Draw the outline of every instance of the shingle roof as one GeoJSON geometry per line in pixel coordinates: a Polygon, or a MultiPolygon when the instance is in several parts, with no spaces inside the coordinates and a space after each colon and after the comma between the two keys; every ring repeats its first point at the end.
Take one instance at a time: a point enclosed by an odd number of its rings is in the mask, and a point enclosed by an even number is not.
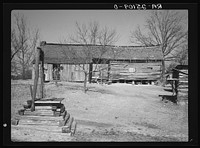
{"type": "Polygon", "coordinates": [[[94,58],[98,58],[100,57],[106,59],[114,59],[123,60],[121,59],[127,60],[125,59],[132,60],[138,60],[149,59],[160,60],[162,59],[162,55],[160,47],[156,46],[151,47],[131,46],[108,46],[104,47],[99,45],[91,45],[85,46],[87,45],[73,44],[59,44],[47,43],[44,45],[39,47],[44,51],[44,62],[47,63],[80,63],[89,62],[94,58]],[[103,50],[107,51],[101,56],[101,51],[104,51],[103,50]],[[86,58],[89,54],[90,55],[90,59],[86,58]],[[86,59],[88,60],[86,62],[85,58],[86,59]]]}

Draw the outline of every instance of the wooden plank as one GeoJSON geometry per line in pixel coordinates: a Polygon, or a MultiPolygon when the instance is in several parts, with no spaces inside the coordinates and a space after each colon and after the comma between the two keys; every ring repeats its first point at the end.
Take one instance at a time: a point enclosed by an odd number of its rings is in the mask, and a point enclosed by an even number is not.
{"type": "Polygon", "coordinates": [[[62,116],[58,117],[50,116],[43,116],[29,115],[18,116],[20,115],[14,117],[16,118],[14,119],[19,120],[23,119],[36,120],[45,120],[54,121],[58,121],[63,120],[63,117],[62,116]]]}
{"type": "Polygon", "coordinates": [[[36,103],[34,104],[41,104],[43,103],[46,104],[44,103],[49,104],[60,104],[62,102],[60,101],[45,101],[39,100],[34,102],[36,103]]]}
{"type": "Polygon", "coordinates": [[[20,122],[17,124],[22,125],[39,125],[54,126],[58,126],[59,125],[59,121],[51,120],[38,120],[26,119],[22,119],[18,121],[20,122]]]}
{"type": "Polygon", "coordinates": [[[43,125],[37,126],[39,125],[35,125],[31,124],[33,125],[19,125],[15,126],[11,125],[12,128],[15,129],[29,129],[37,131],[42,131],[51,132],[60,133],[61,135],[62,131],[61,127],[56,126],[58,125],[54,126],[56,125],[52,126],[47,126],[43,125]]]}
{"type": "Polygon", "coordinates": [[[37,101],[61,101],[65,99],[63,98],[58,98],[53,97],[49,98],[42,98],[37,101]]]}
{"type": "Polygon", "coordinates": [[[52,106],[35,106],[35,110],[52,110],[52,106]]]}
{"type": "Polygon", "coordinates": [[[52,64],[48,64],[48,69],[49,79],[50,81],[53,80],[53,76],[52,73],[53,69],[53,65],[52,64]]]}
{"type": "Polygon", "coordinates": [[[32,115],[41,116],[39,115],[43,116],[47,115],[48,116],[53,116],[53,114],[54,116],[53,111],[47,110],[36,110],[33,112],[29,110],[26,110],[24,113],[24,115],[32,115]]]}

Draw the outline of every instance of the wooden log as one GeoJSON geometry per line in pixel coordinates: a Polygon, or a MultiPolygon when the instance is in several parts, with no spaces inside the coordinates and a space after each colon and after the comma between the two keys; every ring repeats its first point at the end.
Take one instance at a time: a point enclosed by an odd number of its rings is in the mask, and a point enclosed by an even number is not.
{"type": "Polygon", "coordinates": [[[44,54],[42,50],[40,50],[40,56],[41,60],[40,58],[41,62],[41,70],[40,68],[41,72],[40,70],[41,74],[40,72],[40,80],[41,78],[40,82],[41,80],[41,85],[40,90],[41,98],[45,97],[44,96],[44,54]]]}
{"type": "Polygon", "coordinates": [[[42,100],[35,101],[35,104],[40,104],[38,103],[42,104],[42,103],[46,104],[50,103],[51,104],[61,104],[61,101],[47,101],[43,100],[42,100]]]}
{"type": "MultiPolygon", "coordinates": [[[[30,89],[31,97],[33,100],[33,94],[32,85],[30,85],[29,87],[30,89]]],[[[32,102],[31,101],[31,103],[32,103],[32,102]]]]}
{"type": "Polygon", "coordinates": [[[59,125],[59,121],[49,120],[40,120],[26,119],[22,119],[20,120],[19,121],[19,125],[39,125],[54,126],[58,126],[59,125]]]}
{"type": "Polygon", "coordinates": [[[56,104],[57,103],[51,104],[53,103],[36,103],[35,106],[58,106],[56,107],[60,106],[60,103],[56,104]]]}
{"type": "Polygon", "coordinates": [[[71,136],[75,136],[74,135],[76,131],[77,126],[77,122],[75,120],[72,122],[71,129],[71,136]]]}
{"type": "Polygon", "coordinates": [[[61,127],[58,127],[58,125],[53,125],[55,126],[51,125],[53,126],[39,125],[40,126],[36,125],[32,124],[33,125],[22,125],[12,126],[13,129],[27,129],[37,131],[42,131],[49,132],[53,133],[51,132],[57,133],[61,133],[61,127]]]}
{"type": "Polygon", "coordinates": [[[30,115],[24,115],[22,116],[15,116],[15,119],[18,120],[24,119],[35,120],[44,120],[53,121],[57,121],[60,122],[58,121],[63,120],[63,117],[59,117],[49,116],[44,116],[30,115]]]}
{"type": "Polygon", "coordinates": [[[59,98],[51,97],[49,98],[41,98],[40,101],[60,101],[60,102],[65,99],[63,98],[59,98]]]}
{"type": "Polygon", "coordinates": [[[71,114],[67,113],[64,119],[64,124],[65,126],[68,121],[70,117],[70,115],[71,114]]]}
{"type": "Polygon", "coordinates": [[[36,96],[37,90],[37,86],[39,74],[39,67],[40,53],[40,48],[37,48],[36,52],[35,63],[35,77],[34,82],[33,93],[32,102],[31,111],[34,111],[35,109],[35,104],[34,104],[36,96]]]}
{"type": "Polygon", "coordinates": [[[51,110],[52,112],[52,106],[35,106],[35,110],[51,110]]]}
{"type": "Polygon", "coordinates": [[[70,118],[66,124],[65,125],[65,126],[70,128],[71,131],[71,126],[73,121],[75,120],[73,119],[75,118],[71,117],[70,118]]]}
{"type": "Polygon", "coordinates": [[[45,116],[45,115],[49,116],[53,116],[55,114],[50,110],[36,110],[33,112],[30,110],[26,110],[24,113],[24,115],[32,115],[36,116],[34,115],[39,116],[45,116]]]}

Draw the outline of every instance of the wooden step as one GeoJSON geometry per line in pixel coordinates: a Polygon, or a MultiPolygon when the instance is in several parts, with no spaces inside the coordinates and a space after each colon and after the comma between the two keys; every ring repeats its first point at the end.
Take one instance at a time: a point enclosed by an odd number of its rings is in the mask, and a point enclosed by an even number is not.
{"type": "Polygon", "coordinates": [[[18,120],[24,119],[35,120],[43,120],[54,121],[58,121],[63,120],[63,117],[62,116],[58,117],[50,116],[42,116],[28,115],[25,115],[21,116],[15,116],[15,119],[18,120]]]}
{"type": "MultiPolygon", "coordinates": [[[[65,99],[63,98],[41,98],[43,99],[37,98],[35,101],[35,106],[48,106],[57,105],[61,104],[61,101],[65,99]]],[[[32,101],[33,100],[27,100],[27,102],[23,104],[25,105],[28,104],[26,105],[31,105],[32,101]]]]}
{"type": "Polygon", "coordinates": [[[52,110],[52,106],[35,106],[35,110],[52,110]]]}
{"type": "Polygon", "coordinates": [[[35,125],[28,125],[20,124],[16,126],[12,125],[11,126],[12,128],[17,129],[29,129],[37,131],[44,131],[49,132],[62,133],[62,128],[57,126],[58,125],[54,126],[56,125],[52,126],[40,125],[41,126],[35,125]]]}
{"type": "Polygon", "coordinates": [[[54,112],[50,110],[36,110],[32,112],[30,109],[28,109],[24,111],[24,115],[30,115],[43,116],[53,116],[54,114],[54,112]]]}
{"type": "Polygon", "coordinates": [[[54,126],[58,126],[59,125],[59,121],[51,120],[41,120],[27,119],[20,119],[18,125],[39,125],[54,126]]]}

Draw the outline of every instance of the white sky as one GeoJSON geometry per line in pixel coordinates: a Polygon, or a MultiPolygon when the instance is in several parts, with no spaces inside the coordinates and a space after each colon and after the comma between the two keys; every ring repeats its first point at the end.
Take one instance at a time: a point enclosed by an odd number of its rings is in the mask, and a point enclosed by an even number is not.
{"type": "MultiPolygon", "coordinates": [[[[130,32],[135,29],[136,25],[143,25],[151,10],[13,10],[11,15],[19,12],[20,13],[24,14],[31,28],[39,28],[41,41],[45,41],[48,43],[57,43],[75,33],[75,22],[77,21],[81,23],[88,23],[91,21],[97,21],[101,27],[107,26],[112,29],[116,29],[116,30],[120,37],[116,45],[120,46],[125,45],[125,46],[134,45],[129,42],[130,32]]],[[[187,10],[181,10],[183,14],[188,16],[187,10]]]]}

